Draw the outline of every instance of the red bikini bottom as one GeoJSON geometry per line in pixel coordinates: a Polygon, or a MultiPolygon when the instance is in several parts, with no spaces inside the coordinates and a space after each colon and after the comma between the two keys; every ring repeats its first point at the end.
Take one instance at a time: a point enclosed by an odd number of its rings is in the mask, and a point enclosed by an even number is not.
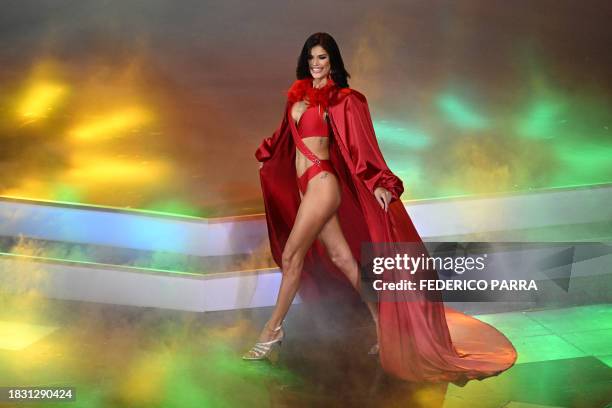
{"type": "Polygon", "coordinates": [[[306,170],[301,176],[297,177],[297,181],[300,192],[301,192],[303,196],[306,192],[309,181],[318,174],[324,171],[326,171],[335,175],[336,175],[335,169],[333,167],[330,160],[322,160],[318,159],[310,166],[306,170]]]}

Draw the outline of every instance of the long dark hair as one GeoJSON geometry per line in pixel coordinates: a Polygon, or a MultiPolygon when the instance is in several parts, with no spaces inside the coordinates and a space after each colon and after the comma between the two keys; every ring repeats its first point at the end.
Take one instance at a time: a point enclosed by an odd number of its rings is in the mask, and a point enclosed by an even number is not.
{"type": "Polygon", "coordinates": [[[348,87],[348,79],[350,75],[345,68],[338,45],[334,39],[330,34],[323,32],[318,32],[309,36],[305,43],[299,57],[296,72],[297,79],[311,78],[308,59],[310,55],[311,50],[314,46],[319,45],[327,51],[330,59],[330,76],[340,89],[348,87]]]}

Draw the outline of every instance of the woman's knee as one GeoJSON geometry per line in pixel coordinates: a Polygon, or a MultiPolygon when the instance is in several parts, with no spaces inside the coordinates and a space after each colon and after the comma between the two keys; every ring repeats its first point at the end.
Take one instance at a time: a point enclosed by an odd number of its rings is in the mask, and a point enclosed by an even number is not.
{"type": "Polygon", "coordinates": [[[342,270],[348,270],[352,267],[355,262],[352,253],[349,251],[343,251],[339,252],[331,252],[330,257],[335,266],[342,270]]]}
{"type": "Polygon", "coordinates": [[[303,256],[297,251],[290,248],[285,247],[281,257],[282,266],[281,270],[284,277],[296,278],[300,276],[301,272],[301,268],[303,263],[303,256]]]}

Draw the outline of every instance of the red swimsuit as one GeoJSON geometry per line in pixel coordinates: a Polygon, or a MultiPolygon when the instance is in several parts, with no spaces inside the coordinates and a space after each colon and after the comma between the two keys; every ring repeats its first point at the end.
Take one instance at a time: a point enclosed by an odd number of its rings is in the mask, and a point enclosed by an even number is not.
{"type": "Polygon", "coordinates": [[[302,139],[309,137],[314,137],[318,136],[325,137],[329,137],[329,130],[326,122],[320,115],[316,106],[309,106],[300,118],[297,127],[298,130],[302,139]]]}
{"type": "Polygon", "coordinates": [[[309,105],[296,124],[291,115],[291,109],[288,110],[288,119],[290,126],[292,137],[297,149],[309,160],[313,163],[300,177],[297,177],[297,182],[299,189],[302,194],[306,193],[308,182],[319,173],[325,171],[336,174],[330,160],[321,160],[310,150],[301,139],[314,136],[325,137],[329,137],[330,135],[328,124],[319,112],[325,111],[328,105],[331,94],[338,88],[331,77],[326,80],[327,84],[320,88],[314,88],[312,84],[312,78],[307,78],[295,81],[288,93],[288,100],[293,103],[306,99],[309,101],[309,105]]]}
{"type": "Polygon", "coordinates": [[[298,150],[308,159],[313,163],[302,175],[297,178],[297,181],[300,192],[305,195],[309,181],[319,173],[325,171],[336,174],[330,160],[321,160],[310,150],[302,140],[304,138],[317,136],[322,137],[329,137],[329,128],[327,122],[319,115],[317,106],[309,106],[301,116],[296,128],[295,122],[291,116],[291,110],[289,110],[289,119],[294,141],[298,150]]]}

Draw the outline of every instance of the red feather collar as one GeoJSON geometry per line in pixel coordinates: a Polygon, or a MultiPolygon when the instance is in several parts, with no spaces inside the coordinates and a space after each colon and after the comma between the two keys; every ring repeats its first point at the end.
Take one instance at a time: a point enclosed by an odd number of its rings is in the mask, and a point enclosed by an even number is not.
{"type": "Polygon", "coordinates": [[[320,88],[315,88],[312,86],[313,78],[307,78],[295,81],[287,92],[289,101],[293,103],[307,98],[309,105],[314,106],[320,105],[323,111],[329,106],[329,101],[333,93],[337,86],[330,76],[328,78],[326,84],[320,88]]]}

